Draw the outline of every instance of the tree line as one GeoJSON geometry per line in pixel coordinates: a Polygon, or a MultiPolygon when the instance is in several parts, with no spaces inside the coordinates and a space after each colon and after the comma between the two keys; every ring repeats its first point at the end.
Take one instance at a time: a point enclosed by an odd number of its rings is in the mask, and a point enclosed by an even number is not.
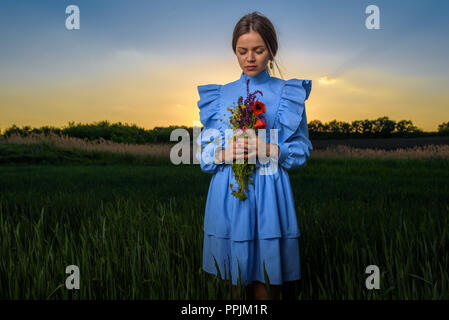
{"type": "MultiPolygon", "coordinates": [[[[2,134],[6,138],[14,134],[25,136],[33,134],[41,134],[45,135],[54,134],[61,136],[64,135],[89,140],[103,139],[121,143],[141,144],[156,143],[166,143],[170,142],[170,135],[173,129],[182,128],[187,130],[192,138],[194,128],[185,126],[154,127],[153,129],[146,129],[125,123],[119,122],[111,124],[108,120],[87,124],[69,122],[67,127],[62,128],[47,126],[43,126],[39,128],[32,128],[28,126],[19,127],[14,124],[5,130],[2,134]]],[[[356,120],[349,123],[335,120],[324,123],[319,120],[313,120],[308,123],[309,139],[333,139],[356,138],[380,138],[403,137],[444,136],[449,136],[449,122],[444,122],[438,125],[437,131],[431,132],[425,132],[413,125],[412,121],[408,120],[402,120],[397,122],[386,117],[381,117],[374,120],[356,120]]]]}
{"type": "Polygon", "coordinates": [[[308,123],[309,136],[314,139],[359,138],[381,138],[404,137],[444,136],[449,136],[449,122],[444,122],[438,125],[437,131],[427,132],[424,131],[415,126],[412,121],[406,120],[394,121],[385,116],[372,120],[355,120],[351,122],[346,122],[334,120],[323,124],[320,120],[314,120],[308,123]]]}

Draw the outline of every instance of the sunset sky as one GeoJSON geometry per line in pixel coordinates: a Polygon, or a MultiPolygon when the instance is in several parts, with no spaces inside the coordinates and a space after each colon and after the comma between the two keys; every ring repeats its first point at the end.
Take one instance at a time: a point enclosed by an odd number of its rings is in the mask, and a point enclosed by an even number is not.
{"type": "Polygon", "coordinates": [[[386,116],[393,120],[410,120],[424,131],[435,131],[440,123],[449,121],[449,1],[392,1],[330,0],[304,1],[296,0],[220,1],[206,0],[148,1],[102,0],[44,1],[1,0],[0,8],[0,130],[14,125],[38,127],[45,125],[64,127],[70,121],[88,123],[104,120],[133,124],[148,129],[158,126],[179,125],[192,126],[199,118],[197,86],[210,83],[223,84],[239,79],[241,71],[231,46],[233,28],[242,15],[258,10],[272,21],[277,31],[279,44],[278,58],[285,78],[312,79],[312,91],[306,107],[308,121],[317,119],[326,122],[334,119],[347,122],[386,116]],[[373,3],[380,8],[380,30],[368,30],[365,26],[365,8],[373,3]],[[66,7],[72,4],[78,5],[80,10],[80,30],[66,30],[66,7]]]}

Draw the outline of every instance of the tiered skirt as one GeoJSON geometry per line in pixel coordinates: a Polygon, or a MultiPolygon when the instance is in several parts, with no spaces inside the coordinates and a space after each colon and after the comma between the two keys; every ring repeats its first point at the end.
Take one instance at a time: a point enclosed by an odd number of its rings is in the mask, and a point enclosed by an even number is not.
{"type": "Polygon", "coordinates": [[[255,281],[266,283],[264,267],[270,284],[279,285],[288,281],[299,280],[301,276],[299,244],[298,239],[300,234],[297,222],[293,195],[288,175],[284,169],[280,168],[275,174],[263,175],[256,170],[251,177],[255,183],[248,185],[247,200],[241,201],[232,195],[230,185],[237,186],[230,164],[220,167],[211,179],[205,210],[203,251],[203,268],[206,272],[216,275],[220,274],[222,280],[232,280],[232,284],[237,285],[240,270],[240,285],[247,285],[255,281]]]}
{"type": "Polygon", "coordinates": [[[224,280],[231,280],[232,284],[236,286],[239,279],[239,267],[240,269],[240,285],[247,285],[255,281],[266,283],[264,268],[268,278],[268,282],[272,285],[279,285],[287,281],[299,280],[301,278],[300,261],[300,257],[298,243],[298,238],[284,238],[258,239],[243,241],[234,241],[231,239],[221,238],[205,233],[203,247],[203,270],[211,274],[218,275],[224,280]],[[219,274],[217,271],[218,264],[219,274]]]}

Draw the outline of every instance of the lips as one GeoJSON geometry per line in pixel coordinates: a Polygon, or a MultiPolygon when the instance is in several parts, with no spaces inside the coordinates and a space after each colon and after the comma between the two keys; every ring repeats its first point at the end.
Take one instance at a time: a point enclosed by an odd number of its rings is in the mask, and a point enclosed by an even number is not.
{"type": "Polygon", "coordinates": [[[246,66],[247,69],[252,69],[256,68],[256,66],[246,66]]]}

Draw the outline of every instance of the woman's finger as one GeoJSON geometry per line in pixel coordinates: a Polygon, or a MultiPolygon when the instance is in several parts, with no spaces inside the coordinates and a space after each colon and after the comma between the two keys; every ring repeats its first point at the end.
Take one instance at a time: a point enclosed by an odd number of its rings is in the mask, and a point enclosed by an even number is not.
{"type": "Polygon", "coordinates": [[[251,138],[254,138],[256,135],[254,129],[249,129],[246,131],[247,135],[251,138]]]}
{"type": "Polygon", "coordinates": [[[251,137],[248,139],[248,143],[251,144],[256,144],[257,142],[257,137],[251,137]]]}
{"type": "Polygon", "coordinates": [[[233,142],[238,143],[244,143],[246,142],[247,144],[248,139],[244,137],[236,137],[235,141],[233,142]]]}
{"type": "Polygon", "coordinates": [[[251,149],[256,149],[257,147],[257,140],[255,139],[250,139],[248,142],[248,147],[251,149]]]}
{"type": "Polygon", "coordinates": [[[248,152],[249,148],[247,144],[238,144],[237,148],[242,151],[247,152],[248,152]]]}
{"type": "Polygon", "coordinates": [[[233,131],[233,135],[234,137],[238,137],[242,135],[244,133],[242,129],[238,129],[233,131]]]}
{"type": "Polygon", "coordinates": [[[248,152],[249,148],[248,143],[237,143],[236,146],[236,151],[237,149],[243,151],[248,152]]]}
{"type": "Polygon", "coordinates": [[[255,151],[253,152],[251,152],[247,154],[247,158],[249,159],[254,158],[256,158],[257,154],[255,151]]]}
{"type": "Polygon", "coordinates": [[[236,160],[240,159],[244,159],[246,155],[245,153],[236,153],[235,158],[236,160]]]}

